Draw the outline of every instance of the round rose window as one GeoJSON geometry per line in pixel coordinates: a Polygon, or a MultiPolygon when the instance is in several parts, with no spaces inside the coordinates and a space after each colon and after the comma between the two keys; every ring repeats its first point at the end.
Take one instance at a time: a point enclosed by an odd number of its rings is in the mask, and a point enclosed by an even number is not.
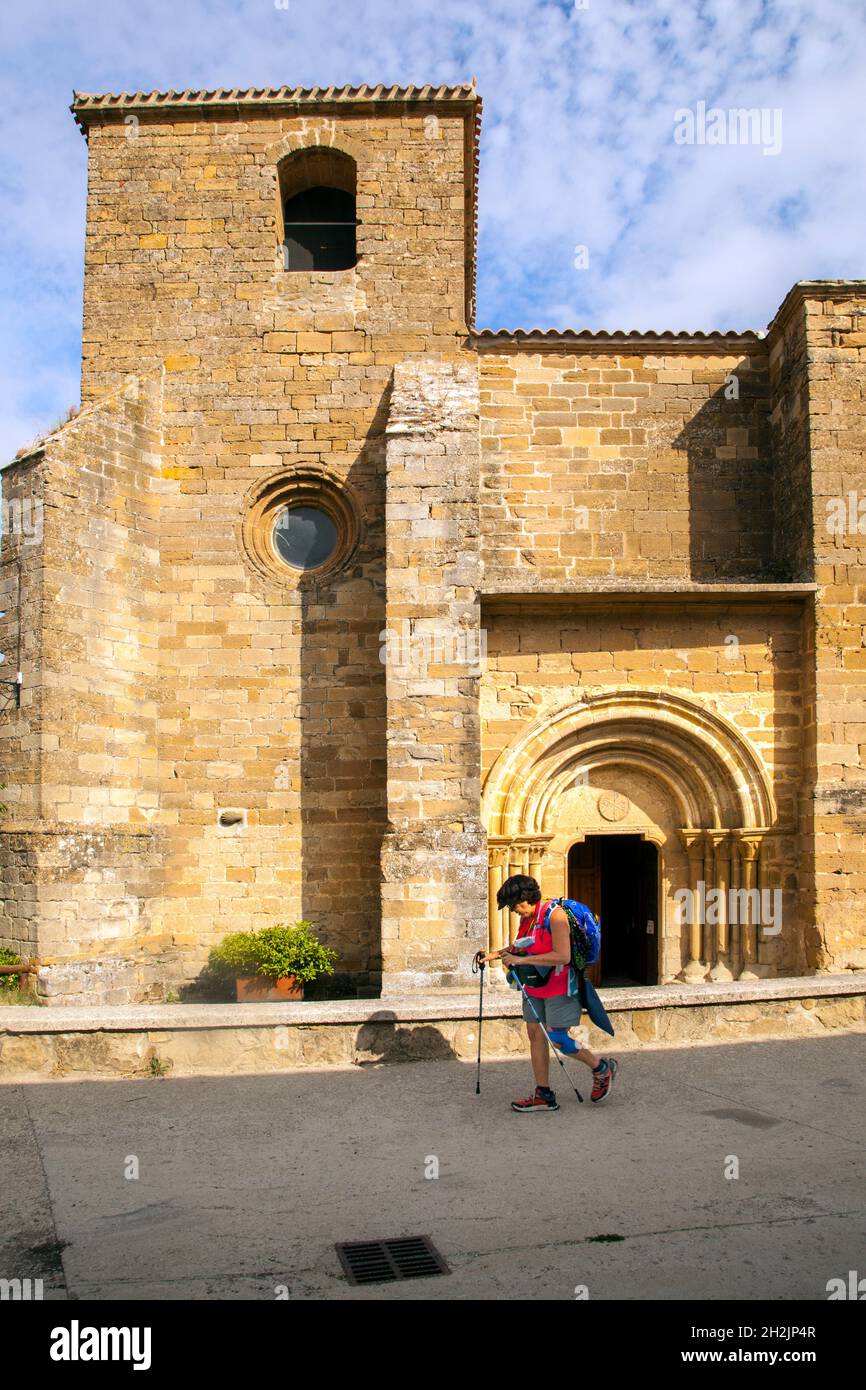
{"type": "Polygon", "coordinates": [[[274,523],[273,538],[275,552],[285,563],[295,569],[304,571],[318,568],[325,564],[335,552],[338,542],[338,533],[336,525],[328,513],[318,507],[307,505],[285,506],[278,514],[274,523]]]}
{"type": "Polygon", "coordinates": [[[240,527],[240,537],[247,557],[261,574],[290,588],[314,586],[336,574],[349,563],[362,538],[363,516],[350,489],[326,474],[322,466],[301,459],[295,466],[260,480],[248,493],[240,527]]]}

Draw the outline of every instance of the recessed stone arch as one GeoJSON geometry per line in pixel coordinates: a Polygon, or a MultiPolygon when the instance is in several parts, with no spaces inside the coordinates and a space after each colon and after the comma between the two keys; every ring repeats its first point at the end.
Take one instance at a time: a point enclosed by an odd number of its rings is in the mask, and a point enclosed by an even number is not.
{"type": "Polygon", "coordinates": [[[753,890],[769,881],[761,852],[777,825],[777,809],[770,780],[759,753],[731,720],[681,694],[628,688],[590,696],[533,722],[496,761],[485,779],[482,806],[491,849],[489,872],[489,932],[493,943],[508,929],[494,903],[497,886],[509,872],[543,873],[547,884],[559,881],[567,892],[568,845],[575,839],[623,834],[649,839],[659,847],[660,903],[660,968],[663,978],[731,980],[734,970],[751,979],[757,967],[757,924],[751,918],[733,928],[723,913],[718,921],[683,924],[665,904],[673,889],[753,890]],[[607,796],[624,794],[622,824],[610,825],[597,792],[607,786],[607,796]]]}
{"type": "MultiPolygon", "coordinates": [[[[296,130],[286,133],[266,148],[265,159],[273,184],[273,193],[276,203],[275,231],[278,245],[282,245],[285,234],[281,191],[283,182],[281,172],[287,167],[287,163],[308,152],[320,161],[325,161],[329,152],[335,156],[335,160],[350,161],[356,171],[360,164],[361,154],[359,146],[338,127],[336,121],[323,119],[314,120],[304,119],[296,130]]],[[[335,186],[343,186],[340,179],[335,186]]]]}
{"type": "Polygon", "coordinates": [[[359,163],[361,156],[361,148],[334,120],[303,118],[295,130],[284,133],[265,149],[265,160],[275,167],[288,155],[306,148],[325,147],[337,150],[359,163]]]}
{"type": "MultiPolygon", "coordinates": [[[[560,766],[534,800],[534,819],[540,827],[549,826],[554,815],[557,802],[566,790],[584,776],[588,782],[593,775],[608,767],[627,765],[631,769],[645,772],[659,783],[677,810],[678,818],[683,825],[695,823],[700,814],[700,801],[695,789],[678,780],[663,760],[652,751],[636,748],[625,750],[618,747],[596,748],[590,754],[583,748],[576,749],[574,761],[560,766]]],[[[536,833],[547,833],[543,828],[536,833]]]]}
{"type": "Polygon", "coordinates": [[[680,695],[644,690],[627,690],[590,696],[550,715],[531,726],[496,762],[484,782],[483,810],[489,834],[499,836],[548,833],[557,786],[574,771],[612,763],[638,766],[654,775],[668,787],[682,813],[683,829],[760,829],[774,825],[777,816],[772,787],[760,757],[742,733],[725,717],[680,695]]]}

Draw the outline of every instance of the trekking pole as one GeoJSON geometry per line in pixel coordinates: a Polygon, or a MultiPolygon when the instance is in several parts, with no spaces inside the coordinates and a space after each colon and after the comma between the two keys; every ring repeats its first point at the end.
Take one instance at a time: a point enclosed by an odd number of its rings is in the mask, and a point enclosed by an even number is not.
{"type": "Polygon", "coordinates": [[[478,1043],[476,1089],[476,1095],[480,1095],[481,1055],[481,1036],[483,1012],[483,992],[484,972],[486,964],[483,951],[479,951],[474,958],[472,968],[473,973],[479,973],[480,977],[479,1004],[478,1029],[478,1043]]]}
{"type": "Polygon", "coordinates": [[[537,1011],[531,998],[527,993],[515,970],[514,972],[515,978],[537,1021],[541,1027],[554,1054],[570,1084],[579,1102],[583,1104],[583,1097],[574,1084],[568,1071],[549,1035],[537,1011]]]}

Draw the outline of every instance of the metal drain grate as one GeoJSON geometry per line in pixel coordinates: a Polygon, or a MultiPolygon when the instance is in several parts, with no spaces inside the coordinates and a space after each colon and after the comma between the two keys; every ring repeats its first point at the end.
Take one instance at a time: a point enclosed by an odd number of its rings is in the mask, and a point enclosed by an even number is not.
{"type": "Polygon", "coordinates": [[[409,1279],[429,1277],[451,1273],[446,1263],[427,1235],[370,1242],[339,1243],[335,1247],[348,1281],[352,1285],[390,1282],[409,1279]]]}

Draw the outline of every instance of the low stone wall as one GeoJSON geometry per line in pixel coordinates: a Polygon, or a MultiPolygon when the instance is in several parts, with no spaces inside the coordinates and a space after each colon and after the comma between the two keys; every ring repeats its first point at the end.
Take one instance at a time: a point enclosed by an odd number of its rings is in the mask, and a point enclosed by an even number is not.
{"type": "MultiPolygon", "coordinates": [[[[470,1062],[478,1054],[477,996],[463,995],[272,1005],[167,1005],[121,1009],[42,1009],[17,1006],[0,1008],[0,1081],[105,1078],[282,1071],[304,1066],[347,1066],[451,1058],[470,1062]]],[[[602,992],[616,1034],[614,1041],[591,1025],[574,1031],[574,1036],[596,1049],[620,1051],[652,1046],[724,1043],[774,1037],[816,1037],[832,1032],[866,1031],[866,971],[842,975],[728,986],[679,986],[602,992]]],[[[487,1058],[526,1055],[526,1040],[519,1000],[510,993],[491,992],[485,999],[481,1054],[487,1058]]]]}

